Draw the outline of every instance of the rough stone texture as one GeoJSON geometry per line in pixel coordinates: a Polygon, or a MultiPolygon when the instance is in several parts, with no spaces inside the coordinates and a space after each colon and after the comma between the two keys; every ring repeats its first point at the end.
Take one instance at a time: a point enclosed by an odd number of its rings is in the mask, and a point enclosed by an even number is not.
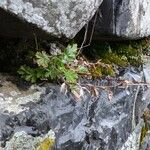
{"type": "Polygon", "coordinates": [[[95,38],[103,38],[115,40],[115,38],[118,39],[137,39],[150,36],[150,26],[149,28],[150,20],[150,1],[148,0],[104,0],[100,8],[96,27],[95,38]]]}
{"type": "Polygon", "coordinates": [[[68,38],[73,38],[79,31],[91,18],[95,13],[95,12],[101,4],[102,0],[68,0],[14,0],[0,0],[0,33],[4,35],[17,36],[15,37],[22,36],[30,36],[34,32],[38,34],[44,34],[44,32],[41,32],[36,28],[33,25],[50,34],[53,36],[60,37],[64,36],[68,38]],[[20,19],[21,21],[17,20],[20,19]]]}
{"type": "Polygon", "coordinates": [[[141,121],[136,127],[136,128],[129,137],[128,139],[122,147],[121,150],[139,150],[140,146],[140,142],[141,128],[143,126],[143,122],[141,121]]]}
{"type": "MultiPolygon", "coordinates": [[[[116,83],[115,79],[111,81],[110,80],[80,81],[83,83],[90,83],[94,85],[114,85],[114,88],[106,89],[99,89],[100,96],[94,97],[84,90],[85,94],[81,101],[76,101],[70,93],[66,95],[60,93],[60,86],[49,84],[41,86],[31,86],[22,89],[20,85],[16,86],[10,81],[14,81],[12,77],[7,78],[1,75],[0,80],[1,87],[0,88],[1,98],[3,98],[3,105],[0,110],[0,139],[3,149],[8,150],[7,148],[13,140],[17,133],[23,132],[26,136],[23,138],[19,137],[24,144],[27,138],[26,137],[30,137],[29,140],[33,146],[35,141],[32,143],[30,139],[38,139],[38,137],[47,134],[51,130],[55,132],[56,138],[56,142],[54,148],[54,150],[94,150],[98,149],[103,150],[120,150],[127,146],[129,147],[133,145],[137,142],[136,136],[132,136],[133,123],[135,126],[135,130],[138,129],[138,133],[141,127],[136,126],[141,120],[142,113],[149,103],[150,103],[148,95],[143,101],[142,96],[148,88],[141,86],[140,91],[137,90],[138,86],[131,86],[124,88],[115,87],[116,83]],[[110,90],[113,94],[112,100],[109,99],[110,90]],[[138,91],[138,95],[135,106],[134,104],[137,91],[138,91]],[[14,107],[10,110],[10,105],[14,107]],[[134,105],[135,107],[135,112],[133,113],[134,105]],[[35,97],[35,95],[39,95],[40,92],[40,96],[35,97]],[[20,100],[17,102],[18,96],[20,100]],[[129,139],[130,142],[125,142],[129,139]],[[18,93],[24,93],[24,95],[20,94],[18,93]],[[9,84],[9,87],[5,87],[9,84]]],[[[131,68],[132,69],[127,69],[121,79],[140,81],[141,77],[140,73],[131,68]]],[[[18,145],[19,140],[17,140],[17,146],[18,145]]]]}
{"type": "MultiPolygon", "coordinates": [[[[24,108],[23,109],[23,105],[29,103],[34,102],[38,102],[40,98],[42,91],[36,91],[34,90],[34,86],[31,86],[28,90],[24,91],[25,90],[19,90],[17,86],[10,81],[12,80],[7,77],[0,75],[0,85],[3,87],[0,87],[0,104],[1,102],[0,108],[0,112],[4,112],[7,109],[8,112],[18,113],[26,109],[24,108]]],[[[28,109],[27,107],[26,108],[27,109],[28,109]]]]}
{"type": "Polygon", "coordinates": [[[29,135],[24,131],[16,132],[11,139],[11,140],[6,143],[6,147],[2,150],[39,150],[43,149],[41,150],[46,150],[46,148],[47,148],[51,149],[54,143],[55,139],[55,134],[54,132],[50,130],[47,134],[42,137],[38,136],[40,137],[34,137],[30,135],[29,135]],[[46,145],[43,146],[43,145],[44,141],[46,145]]]}

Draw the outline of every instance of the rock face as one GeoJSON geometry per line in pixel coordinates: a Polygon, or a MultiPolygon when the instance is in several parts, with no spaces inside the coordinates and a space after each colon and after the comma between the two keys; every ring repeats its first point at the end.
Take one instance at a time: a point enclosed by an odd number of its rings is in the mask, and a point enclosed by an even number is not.
{"type": "Polygon", "coordinates": [[[109,38],[113,40],[118,39],[137,39],[150,36],[150,30],[149,26],[150,22],[150,0],[125,0],[127,1],[119,0],[77,0],[29,0],[0,0],[0,33],[2,36],[15,37],[31,37],[35,34],[42,37],[48,37],[48,36],[60,38],[65,37],[71,40],[81,29],[94,15],[96,11],[100,6],[95,32],[94,38],[97,39],[109,39],[109,38]]]}
{"type": "Polygon", "coordinates": [[[148,0],[104,0],[100,8],[100,15],[98,16],[99,18],[96,27],[95,38],[104,38],[109,39],[109,38],[114,40],[119,38],[122,39],[137,39],[150,36],[150,26],[149,28],[150,20],[150,1],[148,0]]]}
{"type": "Polygon", "coordinates": [[[77,0],[79,1],[73,0],[20,0],[0,0],[0,33],[6,36],[10,36],[19,37],[25,36],[29,37],[29,36],[33,35],[33,33],[44,35],[44,31],[52,35],[53,36],[60,37],[64,36],[67,38],[73,38],[79,31],[91,18],[95,13],[95,12],[101,4],[102,0],[77,0]],[[39,30],[41,29],[42,31],[39,30]]]}
{"type": "MultiPolygon", "coordinates": [[[[55,132],[55,137],[53,136],[55,140],[54,150],[94,150],[98,149],[103,150],[123,150],[130,149],[134,146],[135,150],[139,147],[138,140],[140,136],[140,131],[144,123],[144,122],[141,118],[143,111],[146,107],[149,111],[149,94],[146,94],[147,88],[142,86],[140,87],[135,85],[118,87],[118,83],[115,79],[109,80],[81,81],[82,84],[91,84],[99,86],[109,85],[113,85],[113,87],[107,88],[98,88],[99,96],[95,97],[90,94],[85,90],[81,101],[76,101],[71,93],[65,95],[60,92],[60,86],[49,84],[41,86],[24,86],[24,89],[20,84],[15,85],[13,77],[8,77],[1,75],[0,80],[0,97],[2,105],[0,111],[0,133],[1,149],[8,150],[17,150],[14,148],[19,147],[19,150],[24,150],[20,148],[21,143],[25,145],[27,150],[30,142],[30,146],[29,150],[34,150],[36,143],[39,143],[39,139],[49,137],[49,131],[55,132]],[[136,131],[132,133],[133,129],[136,131]]],[[[122,77],[123,80],[140,81],[141,77],[140,73],[132,69],[127,69],[122,77]]]]}

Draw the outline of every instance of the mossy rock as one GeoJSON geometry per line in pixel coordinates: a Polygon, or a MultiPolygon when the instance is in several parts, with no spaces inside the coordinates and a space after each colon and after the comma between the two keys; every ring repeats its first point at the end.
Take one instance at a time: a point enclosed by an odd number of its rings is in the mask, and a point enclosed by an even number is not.
{"type": "Polygon", "coordinates": [[[140,66],[138,65],[142,64],[142,57],[141,57],[144,50],[147,50],[148,47],[150,47],[150,40],[146,39],[143,40],[133,41],[111,42],[106,42],[96,43],[92,44],[90,48],[85,50],[84,50],[83,54],[85,54],[88,58],[92,60],[96,60],[101,59],[102,61],[102,62],[110,64],[115,64],[122,67],[126,67],[127,65],[140,66]]]}

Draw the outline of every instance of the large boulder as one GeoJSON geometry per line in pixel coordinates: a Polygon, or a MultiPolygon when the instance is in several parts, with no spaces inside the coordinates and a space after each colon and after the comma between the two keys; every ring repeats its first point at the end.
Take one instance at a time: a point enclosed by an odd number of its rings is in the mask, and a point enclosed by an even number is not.
{"type": "Polygon", "coordinates": [[[0,34],[7,36],[16,37],[29,37],[33,35],[33,33],[34,33],[41,36],[45,36],[45,33],[51,34],[52,36],[61,37],[63,36],[67,38],[73,38],[79,31],[91,18],[93,16],[100,5],[102,1],[103,0],[0,0],[0,34]]]}
{"type": "Polygon", "coordinates": [[[114,39],[112,40],[119,39],[139,39],[144,37],[148,37],[150,34],[150,1],[148,0],[104,0],[100,8],[99,15],[98,14],[99,19],[97,21],[95,36],[95,39],[103,38],[106,39],[114,39]]]}
{"type": "MultiPolygon", "coordinates": [[[[81,84],[85,86],[89,90],[93,88],[88,88],[88,86],[93,85],[96,87],[98,92],[97,97],[91,94],[85,90],[82,99],[77,101],[69,91],[66,95],[60,92],[60,85],[48,84],[39,86],[35,85],[30,87],[29,85],[21,84],[12,77],[1,75],[0,78],[0,101],[2,105],[0,107],[0,139],[1,145],[0,149],[9,150],[35,150],[35,145],[45,145],[47,143],[51,145],[49,140],[44,141],[48,136],[51,140],[51,135],[55,135],[52,139],[55,140],[54,150],[94,150],[98,149],[105,150],[137,150],[140,144],[139,139],[141,135],[141,129],[144,125],[144,121],[141,117],[145,109],[149,111],[149,89],[141,84],[136,83],[142,79],[140,72],[132,68],[128,68],[122,72],[123,76],[119,76],[121,81],[112,78],[108,80],[107,79],[90,81],[92,80],[81,80],[81,84]],[[131,81],[135,81],[133,85],[131,81]]],[[[149,143],[145,141],[144,147],[149,143]]],[[[146,147],[141,150],[147,150],[146,147]]],[[[146,70],[148,71],[147,67],[145,66],[146,70]]]]}

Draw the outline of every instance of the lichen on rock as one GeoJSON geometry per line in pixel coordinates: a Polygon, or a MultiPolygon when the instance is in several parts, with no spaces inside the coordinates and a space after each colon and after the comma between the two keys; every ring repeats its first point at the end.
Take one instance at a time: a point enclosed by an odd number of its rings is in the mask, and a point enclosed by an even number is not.
{"type": "Polygon", "coordinates": [[[16,132],[13,136],[10,141],[7,142],[5,147],[4,150],[52,150],[50,149],[54,146],[55,140],[55,134],[51,129],[47,134],[42,137],[43,136],[36,137],[32,137],[34,136],[29,135],[25,132],[24,131],[16,132]]]}

